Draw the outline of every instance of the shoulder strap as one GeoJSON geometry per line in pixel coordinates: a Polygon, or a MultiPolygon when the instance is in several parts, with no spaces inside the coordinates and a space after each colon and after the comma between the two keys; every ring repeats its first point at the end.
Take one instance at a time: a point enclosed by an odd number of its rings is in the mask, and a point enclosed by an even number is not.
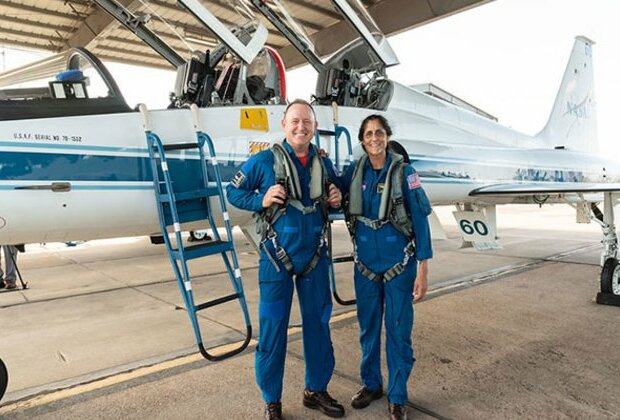
{"type": "MultiPolygon", "coordinates": [[[[391,209],[392,201],[391,199],[393,195],[395,189],[393,187],[393,176],[397,168],[401,166],[403,158],[401,155],[394,154],[389,152],[391,158],[391,162],[386,175],[386,179],[384,187],[382,194],[378,217],[379,220],[386,220],[391,209]]],[[[402,191],[401,194],[402,197],[402,191]]]]}
{"type": "Polygon", "coordinates": [[[348,215],[353,216],[361,216],[363,211],[362,201],[362,188],[364,167],[367,159],[367,155],[363,154],[356,164],[353,174],[349,191],[348,206],[348,215]]]}
{"type": "Polygon", "coordinates": [[[287,185],[287,188],[292,199],[301,200],[302,195],[299,176],[290,156],[287,151],[281,143],[280,141],[273,144],[271,149],[274,155],[274,170],[276,177],[276,182],[284,181],[287,185]]]}
{"type": "Polygon", "coordinates": [[[406,164],[403,160],[400,164],[398,169],[394,171],[392,178],[392,185],[390,205],[388,216],[391,223],[409,239],[413,239],[413,229],[410,215],[407,211],[405,204],[402,190],[403,190],[404,169],[406,164]]]}
{"type": "Polygon", "coordinates": [[[327,171],[324,164],[323,160],[319,154],[315,153],[313,156],[311,163],[311,174],[310,197],[311,200],[322,200],[326,199],[328,192],[325,187],[327,180],[327,171]]]}

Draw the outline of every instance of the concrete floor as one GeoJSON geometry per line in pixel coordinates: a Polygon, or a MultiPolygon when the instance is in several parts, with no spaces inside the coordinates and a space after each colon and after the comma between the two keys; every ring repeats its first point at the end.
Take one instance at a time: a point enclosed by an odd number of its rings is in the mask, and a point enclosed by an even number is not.
{"type": "MultiPolygon", "coordinates": [[[[567,207],[538,208],[500,207],[497,220],[503,249],[481,253],[471,249],[462,249],[449,209],[438,209],[449,239],[434,242],[435,256],[431,264],[431,293],[416,306],[415,338],[417,363],[410,381],[410,412],[417,418],[585,418],[619,418],[620,398],[614,390],[620,385],[619,308],[599,306],[591,302],[598,289],[600,230],[596,225],[574,225],[574,213],[567,207]]],[[[10,372],[9,388],[0,407],[1,418],[260,418],[262,404],[253,379],[253,346],[235,358],[214,364],[196,356],[193,335],[163,246],[151,246],[146,238],[129,238],[121,240],[88,242],[72,248],[54,244],[32,248],[20,257],[20,269],[31,287],[26,291],[0,292],[0,317],[3,321],[0,354],[10,372]]],[[[346,403],[359,387],[359,350],[354,308],[335,305],[332,335],[338,365],[329,389],[336,398],[346,403]]],[[[303,386],[303,356],[298,329],[291,328],[283,402],[287,419],[321,417],[300,405],[303,386]]],[[[242,340],[244,327],[238,305],[230,303],[200,312],[204,338],[209,347],[242,340]]],[[[200,302],[229,293],[228,280],[217,256],[207,262],[193,261],[194,288],[200,302]]],[[[257,323],[256,253],[240,236],[237,242],[252,322],[257,323]]],[[[352,297],[351,264],[336,265],[339,294],[346,299],[352,297]]],[[[374,418],[387,416],[385,398],[363,411],[347,409],[347,418],[374,418]]],[[[335,254],[346,254],[350,248],[344,226],[335,225],[335,254]]],[[[299,324],[299,311],[292,309],[291,325],[299,324]]]]}

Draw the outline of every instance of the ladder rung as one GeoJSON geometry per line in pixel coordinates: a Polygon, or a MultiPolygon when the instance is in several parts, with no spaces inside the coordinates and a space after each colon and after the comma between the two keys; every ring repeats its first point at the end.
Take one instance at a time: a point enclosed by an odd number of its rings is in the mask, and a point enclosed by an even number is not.
{"type": "Polygon", "coordinates": [[[319,135],[330,136],[335,136],[335,131],[322,129],[318,129],[318,131],[319,135]]]}
{"type": "MultiPolygon", "coordinates": [[[[208,187],[208,188],[197,190],[188,191],[177,193],[175,193],[175,202],[197,199],[205,198],[219,195],[219,191],[217,187],[208,187]]],[[[169,194],[160,194],[159,198],[161,202],[170,202],[170,198],[169,194]]]]}
{"type": "Polygon", "coordinates": [[[341,257],[336,257],[332,259],[332,262],[333,264],[345,262],[350,262],[354,261],[354,260],[353,256],[345,256],[341,257]]]}
{"type": "MultiPolygon", "coordinates": [[[[204,243],[190,246],[184,248],[184,255],[186,260],[189,260],[206,256],[210,255],[214,255],[220,253],[234,249],[233,248],[233,243],[230,241],[212,241],[204,243]]],[[[180,253],[178,249],[173,251],[176,258],[180,258],[180,253]]]]}
{"type": "Polygon", "coordinates": [[[188,143],[184,143],[164,144],[163,147],[164,151],[181,150],[188,149],[199,148],[199,146],[197,142],[192,142],[188,143]]]}
{"type": "Polygon", "coordinates": [[[195,306],[194,309],[196,312],[204,309],[218,305],[224,303],[237,299],[240,295],[237,293],[235,293],[230,295],[218,298],[195,306]]]}
{"type": "Polygon", "coordinates": [[[343,212],[339,212],[337,213],[330,213],[329,216],[328,215],[330,221],[343,220],[345,220],[344,214],[343,212]]]}

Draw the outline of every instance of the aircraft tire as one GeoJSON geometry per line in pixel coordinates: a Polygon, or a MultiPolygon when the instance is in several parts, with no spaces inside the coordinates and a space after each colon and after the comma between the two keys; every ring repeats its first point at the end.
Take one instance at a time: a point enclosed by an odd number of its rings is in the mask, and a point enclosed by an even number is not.
{"type": "Polygon", "coordinates": [[[210,240],[210,237],[205,230],[200,230],[196,231],[190,231],[190,235],[191,241],[195,241],[210,240]]]}
{"type": "Polygon", "coordinates": [[[602,269],[601,274],[600,283],[601,281],[601,293],[608,293],[616,295],[619,295],[618,291],[620,288],[618,284],[620,276],[620,267],[617,258],[608,258],[605,262],[602,269]],[[616,290],[614,293],[614,287],[616,290]]]}
{"type": "Polygon", "coordinates": [[[5,364],[3,362],[1,358],[0,361],[0,401],[1,401],[7,388],[8,382],[8,371],[5,364]]]}

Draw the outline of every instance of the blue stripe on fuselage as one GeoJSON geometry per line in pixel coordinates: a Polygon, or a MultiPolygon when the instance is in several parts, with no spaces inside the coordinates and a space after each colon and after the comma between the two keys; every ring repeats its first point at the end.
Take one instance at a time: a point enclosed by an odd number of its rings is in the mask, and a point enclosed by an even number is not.
{"type": "MultiPolygon", "coordinates": [[[[108,182],[112,181],[131,182],[144,182],[153,180],[150,161],[149,157],[129,156],[107,156],[84,154],[40,153],[2,151],[0,165],[0,180],[31,181],[91,181],[108,182]]],[[[199,159],[182,159],[168,158],[168,164],[174,180],[196,178],[200,174],[199,159]]],[[[223,181],[229,181],[238,170],[243,162],[233,161],[220,161],[220,169],[223,181]]],[[[209,179],[214,180],[212,169],[209,165],[208,170],[209,179]]],[[[199,185],[199,179],[196,179],[196,185],[199,185]]]]}
{"type": "MultiPolygon", "coordinates": [[[[4,150],[0,154],[0,181],[59,181],[122,182],[152,182],[151,165],[148,156],[98,155],[90,154],[11,151],[4,150]]],[[[465,183],[483,179],[489,180],[555,182],[587,182],[589,176],[583,172],[524,167],[516,163],[512,166],[487,166],[484,162],[456,163],[452,161],[426,160],[417,156],[412,156],[413,165],[426,183],[465,183]]],[[[176,182],[185,189],[191,189],[200,186],[200,181],[197,176],[200,172],[198,160],[190,157],[181,158],[172,154],[168,158],[169,167],[176,182]]],[[[227,182],[233,177],[243,163],[242,159],[230,161],[230,156],[225,156],[219,160],[223,182],[227,182]]],[[[209,179],[214,180],[212,168],[208,166],[209,179]]],[[[118,185],[124,189],[130,187],[118,185]]]]}

